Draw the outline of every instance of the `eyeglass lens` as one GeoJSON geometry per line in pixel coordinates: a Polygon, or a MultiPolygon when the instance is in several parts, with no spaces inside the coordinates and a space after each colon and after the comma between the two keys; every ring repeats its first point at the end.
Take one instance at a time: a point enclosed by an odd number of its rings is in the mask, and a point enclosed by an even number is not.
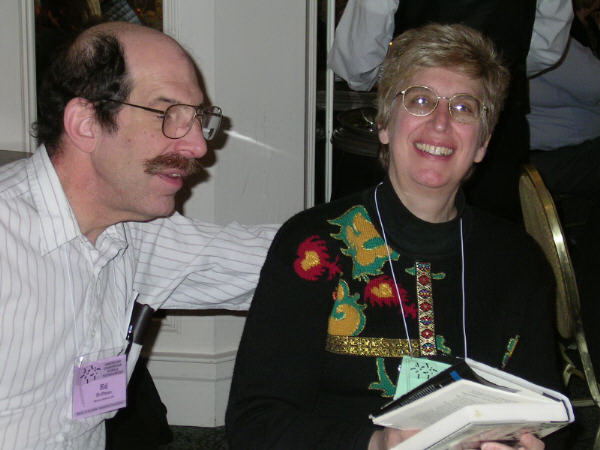
{"type": "Polygon", "coordinates": [[[202,123],[203,134],[206,140],[211,140],[215,135],[218,131],[220,127],[222,117],[222,113],[220,107],[212,107],[205,109],[201,121],[202,123]]]}
{"type": "MultiPolygon", "coordinates": [[[[425,116],[431,114],[437,106],[440,98],[432,89],[422,86],[414,86],[404,90],[403,101],[403,105],[409,113],[418,116],[425,116]]],[[[465,123],[472,123],[478,120],[481,112],[481,105],[479,99],[467,94],[458,94],[449,98],[449,108],[452,118],[458,122],[465,123]]]]}
{"type": "MultiPolygon", "coordinates": [[[[190,131],[197,113],[197,108],[189,105],[175,104],[166,109],[163,121],[163,132],[168,138],[177,139],[183,137],[190,131]]],[[[201,124],[204,137],[207,140],[211,140],[216,134],[219,129],[222,115],[220,107],[212,106],[198,112],[198,118],[201,124]]]]}

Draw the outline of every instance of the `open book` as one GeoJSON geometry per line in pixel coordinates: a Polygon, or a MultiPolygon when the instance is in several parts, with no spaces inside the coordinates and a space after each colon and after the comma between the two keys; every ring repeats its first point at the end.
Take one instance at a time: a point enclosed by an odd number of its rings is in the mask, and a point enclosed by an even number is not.
{"type": "Polygon", "coordinates": [[[375,415],[371,417],[374,423],[381,426],[402,429],[417,429],[421,431],[397,446],[393,450],[449,449],[464,449],[479,448],[480,443],[486,441],[515,442],[522,433],[531,432],[541,438],[574,421],[572,408],[568,398],[559,393],[534,384],[518,377],[469,359],[460,361],[384,407],[375,415]]]}

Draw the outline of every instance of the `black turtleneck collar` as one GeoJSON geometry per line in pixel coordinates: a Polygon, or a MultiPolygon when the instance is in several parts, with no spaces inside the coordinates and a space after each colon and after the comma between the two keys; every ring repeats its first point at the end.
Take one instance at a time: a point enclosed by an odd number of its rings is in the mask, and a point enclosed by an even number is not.
{"type": "Polygon", "coordinates": [[[381,226],[379,222],[375,200],[376,196],[388,243],[396,250],[416,256],[434,256],[438,257],[455,253],[460,250],[460,218],[465,214],[465,202],[464,195],[460,189],[456,199],[457,217],[447,222],[439,223],[426,222],[417,217],[408,210],[398,197],[389,179],[387,177],[384,182],[377,187],[366,192],[365,202],[375,226],[381,233],[381,226]]]}

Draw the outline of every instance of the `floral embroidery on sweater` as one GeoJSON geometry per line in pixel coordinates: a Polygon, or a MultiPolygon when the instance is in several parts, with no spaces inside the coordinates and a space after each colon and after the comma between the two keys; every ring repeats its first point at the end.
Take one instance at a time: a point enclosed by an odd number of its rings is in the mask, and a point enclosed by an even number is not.
{"type": "MultiPolygon", "coordinates": [[[[430,277],[434,280],[441,280],[445,279],[446,275],[445,272],[440,272],[436,273],[432,273],[430,277]]],[[[405,272],[413,276],[416,276],[416,268],[414,265],[405,269],[405,272]]]]}
{"type": "Polygon", "coordinates": [[[355,336],[361,333],[365,327],[366,319],[365,315],[363,311],[367,306],[359,304],[360,294],[351,294],[348,284],[344,280],[340,280],[338,285],[333,295],[334,305],[329,320],[328,333],[332,335],[345,336],[355,336]]]}
{"type": "MultiPolygon", "coordinates": [[[[302,241],[296,251],[296,258],[293,263],[294,272],[304,280],[312,281],[337,280],[331,296],[333,302],[328,321],[328,335],[332,338],[362,339],[342,345],[342,354],[358,355],[345,348],[349,346],[354,352],[358,343],[364,346],[368,344],[370,357],[375,357],[377,381],[371,382],[367,389],[379,391],[382,397],[393,397],[396,386],[386,371],[385,356],[372,354],[380,339],[389,345],[401,345],[407,340],[374,336],[361,336],[367,325],[368,308],[396,308],[401,315],[400,304],[407,319],[417,320],[418,327],[417,354],[428,355],[437,353],[452,354],[451,349],[445,345],[444,337],[436,335],[434,326],[432,282],[446,279],[446,272],[432,272],[430,263],[419,261],[403,271],[415,277],[415,299],[409,298],[409,292],[399,282],[395,287],[393,278],[382,271],[389,263],[386,243],[373,224],[365,207],[357,204],[338,217],[326,222],[339,228],[338,232],[330,233],[330,237],[341,242],[339,248],[334,242],[315,234],[302,241]],[[351,279],[341,279],[350,270],[341,268],[352,264],[351,279]]],[[[389,254],[393,262],[400,259],[399,253],[389,247],[389,254]]]]}
{"type": "Polygon", "coordinates": [[[385,364],[385,359],[379,356],[376,360],[376,365],[378,380],[377,382],[372,382],[367,389],[372,390],[381,390],[381,397],[390,398],[394,396],[396,389],[396,387],[389,377],[386,371],[385,364]]]}
{"type": "Polygon", "coordinates": [[[321,239],[317,235],[313,235],[303,241],[299,246],[297,250],[297,257],[294,263],[294,271],[302,278],[311,281],[316,281],[322,277],[327,272],[327,279],[331,280],[336,274],[340,273],[341,269],[338,265],[338,256],[332,263],[325,241],[321,239]]]}
{"type": "MultiPolygon", "coordinates": [[[[388,259],[388,251],[384,241],[372,223],[367,211],[364,206],[354,206],[339,217],[328,221],[329,223],[340,227],[340,232],[331,235],[334,239],[341,240],[347,247],[341,249],[341,253],[352,258],[353,263],[352,278],[367,281],[370,276],[382,275],[382,268],[388,259]]],[[[398,260],[399,254],[395,251],[389,248],[391,260],[398,260]]]]}
{"type": "Polygon", "coordinates": [[[515,337],[509,339],[508,344],[507,342],[507,347],[502,359],[501,368],[504,369],[507,365],[511,358],[520,339],[520,335],[516,335],[515,337]]]}
{"type": "Polygon", "coordinates": [[[407,290],[400,285],[396,285],[397,291],[393,286],[393,280],[387,275],[383,275],[369,281],[364,290],[364,299],[372,306],[388,306],[390,307],[394,306],[398,307],[400,302],[396,293],[399,293],[402,304],[405,317],[409,317],[415,319],[417,315],[417,310],[415,304],[410,302],[407,290]]]}

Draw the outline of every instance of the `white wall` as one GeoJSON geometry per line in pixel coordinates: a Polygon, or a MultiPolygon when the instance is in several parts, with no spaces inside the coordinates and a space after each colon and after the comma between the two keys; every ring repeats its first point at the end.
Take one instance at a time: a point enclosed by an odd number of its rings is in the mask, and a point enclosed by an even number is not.
{"type": "Polygon", "coordinates": [[[303,207],[305,130],[306,68],[306,2],[289,0],[172,0],[165,2],[166,30],[181,42],[196,60],[201,70],[211,100],[223,108],[225,114],[231,121],[231,129],[225,146],[214,153],[216,160],[210,173],[215,177],[208,184],[215,194],[212,202],[208,202],[203,194],[207,187],[203,184],[186,205],[186,214],[205,216],[207,211],[213,212],[215,221],[224,223],[235,220],[251,223],[280,222],[303,207]]]}
{"type": "Polygon", "coordinates": [[[1,77],[0,88],[0,149],[7,150],[30,151],[32,142],[29,136],[29,125],[31,110],[30,106],[33,102],[35,92],[27,92],[34,83],[30,83],[28,63],[33,56],[28,52],[23,52],[23,49],[28,49],[30,44],[27,40],[27,26],[31,26],[32,10],[26,2],[14,0],[1,0],[0,5],[0,59],[3,63],[0,68],[1,77]]]}
{"type": "Polygon", "coordinates": [[[233,137],[219,156],[222,163],[218,167],[217,188],[217,200],[220,205],[237,204],[236,208],[217,208],[217,221],[229,221],[240,217],[256,223],[278,222],[301,209],[303,205],[304,171],[305,71],[306,2],[290,0],[217,1],[215,20],[218,28],[216,43],[217,65],[215,96],[227,111],[232,111],[232,128],[240,137],[233,137]]]}
{"type": "MultiPolygon", "coordinates": [[[[179,40],[196,60],[204,78],[209,98],[221,107],[232,124],[224,147],[214,151],[215,162],[209,170],[212,179],[197,186],[185,207],[186,214],[221,223],[237,220],[242,223],[280,223],[304,207],[304,176],[306,104],[306,36],[307,2],[294,0],[174,0],[165,2],[165,30],[179,40]]],[[[222,425],[235,353],[243,326],[243,318],[224,315],[208,317],[168,316],[155,344],[149,366],[169,411],[169,420],[171,424],[208,426],[222,425]]]]}

